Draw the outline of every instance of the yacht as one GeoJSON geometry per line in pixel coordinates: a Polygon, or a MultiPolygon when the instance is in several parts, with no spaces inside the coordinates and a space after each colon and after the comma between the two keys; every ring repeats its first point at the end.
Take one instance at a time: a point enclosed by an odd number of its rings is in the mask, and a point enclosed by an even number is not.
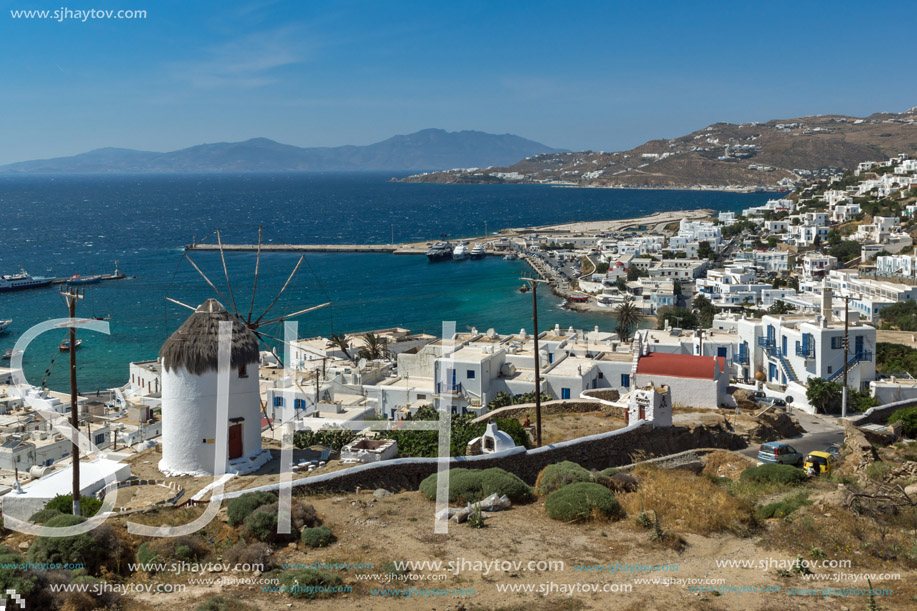
{"type": "Polygon", "coordinates": [[[452,253],[452,259],[456,261],[464,260],[468,258],[468,249],[464,243],[459,243],[454,249],[452,253]]]}
{"type": "Polygon", "coordinates": [[[452,245],[448,242],[437,242],[429,248],[426,254],[430,262],[440,261],[449,259],[452,254],[452,245]]]}
{"type": "MultiPolygon", "coordinates": [[[[59,347],[60,352],[70,352],[70,340],[64,340],[59,347]]],[[[75,344],[75,348],[79,348],[84,340],[80,339],[77,339],[75,344]]]]}
{"type": "Polygon", "coordinates": [[[503,259],[508,261],[512,261],[517,259],[517,255],[512,252],[508,252],[510,253],[505,254],[503,258],[503,259]]]}
{"type": "Polygon", "coordinates": [[[19,274],[12,274],[0,276],[0,292],[42,287],[50,285],[54,278],[34,277],[27,273],[24,269],[20,268],[19,274]]]}
{"type": "Polygon", "coordinates": [[[4,333],[9,327],[11,324],[12,320],[11,319],[8,319],[4,320],[0,320],[0,334],[4,333]]]}
{"type": "Polygon", "coordinates": [[[482,245],[476,242],[470,251],[470,259],[483,259],[486,254],[484,249],[482,245]]]}
{"type": "Polygon", "coordinates": [[[66,284],[72,286],[81,285],[96,284],[102,281],[102,275],[92,275],[88,276],[74,275],[69,278],[66,282],[66,284]]]}

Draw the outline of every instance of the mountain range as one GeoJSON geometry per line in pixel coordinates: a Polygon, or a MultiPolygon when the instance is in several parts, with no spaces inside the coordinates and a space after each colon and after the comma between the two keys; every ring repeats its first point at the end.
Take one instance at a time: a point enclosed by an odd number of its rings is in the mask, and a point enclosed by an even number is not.
{"type": "Polygon", "coordinates": [[[868,160],[880,161],[900,153],[917,154],[917,107],[901,113],[879,113],[863,118],[840,115],[824,115],[738,124],[716,123],[681,137],[652,140],[630,150],[618,152],[588,151],[544,154],[527,157],[511,165],[484,169],[453,170],[409,176],[402,181],[471,184],[526,183],[561,184],[586,187],[756,189],[776,190],[786,188],[801,179],[834,174],[868,160]]]}
{"type": "Polygon", "coordinates": [[[165,153],[118,148],[103,148],[72,156],[20,162],[0,166],[0,173],[8,174],[21,173],[167,173],[234,172],[331,171],[411,171],[508,165],[528,156],[563,151],[521,137],[509,134],[499,135],[470,130],[451,132],[440,129],[425,129],[409,135],[397,135],[372,145],[305,148],[284,144],[265,138],[256,138],[240,142],[226,142],[200,145],[165,153]]]}

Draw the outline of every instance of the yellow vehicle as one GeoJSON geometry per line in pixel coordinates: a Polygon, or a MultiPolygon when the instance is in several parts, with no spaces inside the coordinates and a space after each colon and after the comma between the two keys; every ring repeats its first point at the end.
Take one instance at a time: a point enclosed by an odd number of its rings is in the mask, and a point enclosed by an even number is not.
{"type": "Polygon", "coordinates": [[[836,463],[836,457],[826,452],[820,451],[813,451],[808,454],[804,463],[804,469],[807,474],[815,476],[832,472],[836,463]]]}

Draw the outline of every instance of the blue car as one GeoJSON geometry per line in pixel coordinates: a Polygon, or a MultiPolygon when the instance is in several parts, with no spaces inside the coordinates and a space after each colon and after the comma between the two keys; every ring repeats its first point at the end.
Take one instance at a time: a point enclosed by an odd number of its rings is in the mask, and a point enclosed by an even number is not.
{"type": "Polygon", "coordinates": [[[797,466],[802,466],[804,459],[804,455],[795,450],[792,446],[779,442],[768,442],[763,444],[759,447],[758,460],[765,463],[787,464],[797,466]]]}

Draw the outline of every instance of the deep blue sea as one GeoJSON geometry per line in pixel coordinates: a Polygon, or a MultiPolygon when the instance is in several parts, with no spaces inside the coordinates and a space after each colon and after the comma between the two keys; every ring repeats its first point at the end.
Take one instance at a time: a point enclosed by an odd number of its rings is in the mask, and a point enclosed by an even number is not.
{"type": "MultiPolygon", "coordinates": [[[[190,312],[165,300],[167,296],[194,306],[214,294],[183,256],[183,245],[222,229],[224,242],[255,242],[261,224],[265,243],[379,243],[398,242],[436,239],[443,233],[454,239],[510,227],[641,216],[656,211],[703,208],[735,210],[766,201],[773,195],[706,192],[558,188],[530,185],[435,185],[390,183],[391,174],[293,174],[74,176],[0,176],[0,273],[15,273],[20,265],[33,275],[68,277],[74,274],[112,273],[117,259],[121,271],[136,278],[88,287],[77,316],[111,316],[111,336],[83,332],[78,371],[81,393],[118,385],[127,381],[129,361],[155,358],[163,342],[190,312]]],[[[438,335],[444,321],[456,321],[457,330],[494,328],[503,333],[531,329],[531,298],[517,292],[526,264],[494,258],[477,261],[430,263],[421,256],[309,253],[293,281],[265,319],[329,301],[335,305],[298,318],[301,337],[401,326],[438,335]]],[[[0,319],[13,318],[11,330],[0,338],[0,352],[12,347],[19,334],[35,323],[67,315],[65,304],[56,287],[0,294],[0,319]]],[[[56,348],[67,332],[61,329],[36,340],[25,355],[26,372],[31,382],[63,390],[68,386],[66,356],[56,348]]],[[[264,253],[254,310],[258,316],[274,299],[300,255],[289,253],[264,253]]],[[[555,296],[539,296],[539,326],[614,327],[609,315],[565,311],[555,296]]],[[[237,309],[247,314],[251,303],[255,254],[227,253],[227,263],[237,309]]],[[[230,297],[218,253],[194,252],[191,256],[230,302],[230,297]]],[[[279,325],[265,331],[279,337],[283,328],[279,325]]]]}

